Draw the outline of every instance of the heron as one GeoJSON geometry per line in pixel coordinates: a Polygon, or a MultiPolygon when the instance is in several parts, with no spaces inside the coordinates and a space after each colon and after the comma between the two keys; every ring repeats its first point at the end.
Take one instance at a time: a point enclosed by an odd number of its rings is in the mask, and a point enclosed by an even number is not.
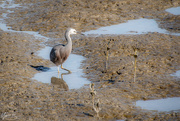
{"type": "Polygon", "coordinates": [[[50,54],[50,60],[56,65],[58,69],[58,73],[60,73],[59,69],[59,65],[61,65],[61,69],[68,71],[70,74],[71,72],[71,71],[65,68],[63,68],[63,64],[67,59],[71,52],[72,48],[72,41],[70,36],[71,34],[75,34],[79,33],[74,29],[72,28],[68,28],[65,32],[65,38],[67,42],[67,44],[63,45],[65,44],[59,44],[54,46],[51,51],[50,54]]]}

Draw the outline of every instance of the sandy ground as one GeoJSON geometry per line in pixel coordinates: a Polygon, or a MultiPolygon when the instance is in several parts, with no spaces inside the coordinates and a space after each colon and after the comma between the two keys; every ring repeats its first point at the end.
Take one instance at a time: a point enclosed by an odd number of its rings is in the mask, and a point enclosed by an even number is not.
{"type": "Polygon", "coordinates": [[[63,34],[67,27],[72,27],[82,32],[97,28],[103,26],[124,22],[127,20],[142,18],[151,18],[157,20],[160,26],[170,31],[179,33],[180,17],[164,12],[167,8],[179,6],[178,0],[167,1],[161,0],[148,0],[144,1],[138,0],[98,0],[94,1],[78,0],[59,1],[57,0],[38,0],[35,2],[30,2],[27,0],[15,0],[15,4],[21,4],[23,7],[4,9],[0,9],[0,13],[6,13],[8,9],[15,12],[9,14],[6,20],[7,24],[17,31],[38,31],[43,35],[49,37],[49,41],[45,42],[36,38],[31,35],[21,33],[0,31],[0,56],[0,108],[1,120],[16,120],[20,121],[29,120],[40,120],[44,121],[49,120],[115,120],[121,119],[126,120],[165,120],[176,121],[180,120],[180,112],[162,112],[143,110],[139,107],[134,106],[134,102],[138,100],[159,99],[169,97],[180,97],[180,79],[169,75],[180,69],[180,37],[171,35],[155,33],[151,33],[140,35],[126,35],[108,36],[90,37],[78,35],[73,36],[73,53],[80,54],[87,58],[82,65],[86,77],[95,84],[95,89],[97,93],[95,96],[95,104],[99,98],[100,110],[98,118],[92,106],[92,99],[88,85],[80,89],[65,91],[57,86],[53,85],[44,84],[31,79],[37,71],[29,65],[50,67],[52,63],[37,56],[36,53],[39,49],[43,48],[43,44],[51,46],[58,42],[64,43],[58,39],[63,38],[63,34]],[[134,48],[138,49],[137,66],[137,77],[134,83],[134,66],[132,61],[134,61],[134,48]]]}

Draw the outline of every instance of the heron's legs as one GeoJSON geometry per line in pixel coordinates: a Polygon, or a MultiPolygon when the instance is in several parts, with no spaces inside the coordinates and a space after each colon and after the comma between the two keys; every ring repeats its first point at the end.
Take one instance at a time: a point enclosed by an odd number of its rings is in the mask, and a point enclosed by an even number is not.
{"type": "MultiPolygon", "coordinates": [[[[68,71],[68,73],[62,73],[61,75],[61,79],[63,79],[63,75],[67,75],[72,73],[68,71]]],[[[59,75],[60,73],[58,71],[58,78],[60,78],[59,75]]]]}
{"type": "Polygon", "coordinates": [[[65,68],[64,69],[61,63],[61,69],[68,71],[70,74],[71,72],[71,71],[65,68]]]}
{"type": "Polygon", "coordinates": [[[59,68],[59,66],[57,66],[58,71],[58,75],[60,73],[59,68]]]}

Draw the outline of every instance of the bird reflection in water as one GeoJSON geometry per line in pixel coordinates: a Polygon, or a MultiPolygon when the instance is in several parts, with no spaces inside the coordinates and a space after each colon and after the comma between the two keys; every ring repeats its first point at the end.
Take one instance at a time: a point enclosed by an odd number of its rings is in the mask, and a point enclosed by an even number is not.
{"type": "Polygon", "coordinates": [[[70,90],[69,89],[68,85],[67,84],[63,79],[63,75],[67,75],[72,73],[70,72],[66,73],[62,73],[60,78],[59,76],[59,72],[58,74],[58,78],[56,77],[51,77],[51,83],[55,85],[58,85],[58,87],[65,90],[66,91],[70,90]]]}

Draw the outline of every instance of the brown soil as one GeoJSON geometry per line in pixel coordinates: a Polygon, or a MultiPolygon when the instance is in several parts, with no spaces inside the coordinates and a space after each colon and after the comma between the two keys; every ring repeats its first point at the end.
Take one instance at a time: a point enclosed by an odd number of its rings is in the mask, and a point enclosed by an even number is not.
{"type": "MultiPolygon", "coordinates": [[[[180,97],[180,79],[169,75],[180,69],[180,37],[171,35],[155,33],[151,33],[140,35],[125,35],[90,37],[77,35],[73,36],[73,53],[80,54],[87,58],[82,65],[86,77],[95,84],[95,89],[97,93],[95,96],[95,102],[99,99],[101,108],[98,119],[92,105],[92,99],[88,86],[75,90],[65,91],[58,86],[41,83],[31,79],[37,71],[29,65],[39,66],[41,65],[48,67],[53,64],[48,60],[44,60],[36,55],[37,50],[43,48],[43,43],[52,46],[56,43],[63,42],[56,38],[63,38],[64,30],[68,27],[72,27],[83,32],[103,26],[124,22],[131,19],[137,19],[141,17],[148,18],[152,18],[157,20],[161,27],[174,32],[180,32],[179,27],[179,17],[166,12],[165,9],[178,6],[180,5],[178,0],[167,1],[161,0],[148,0],[144,1],[138,0],[103,0],[90,1],[84,0],[70,0],[66,1],[50,0],[38,0],[35,2],[29,2],[29,0],[15,0],[15,3],[22,4],[23,7],[13,8],[8,8],[15,12],[9,14],[6,20],[7,24],[15,30],[22,31],[37,31],[51,39],[45,43],[31,35],[13,32],[5,32],[0,29],[0,40],[1,44],[0,49],[0,109],[1,120],[44,120],[107,120],[116,120],[120,119],[129,120],[180,120],[180,112],[162,112],[143,110],[139,107],[136,107],[134,103],[138,100],[157,99],[169,97],[180,97]],[[138,49],[137,66],[137,77],[135,83],[133,80],[134,68],[133,64],[134,58],[134,48],[138,49]]],[[[4,9],[0,9],[0,13],[6,13],[8,9],[4,9]]]]}

